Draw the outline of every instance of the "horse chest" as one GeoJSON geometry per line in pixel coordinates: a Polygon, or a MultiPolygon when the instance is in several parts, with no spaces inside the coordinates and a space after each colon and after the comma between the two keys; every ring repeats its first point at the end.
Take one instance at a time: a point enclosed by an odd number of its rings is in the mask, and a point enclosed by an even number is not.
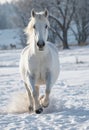
{"type": "Polygon", "coordinates": [[[45,82],[46,74],[48,70],[48,64],[46,60],[44,59],[46,58],[34,58],[30,59],[29,67],[30,71],[33,75],[35,75],[37,85],[38,84],[44,84],[45,82]]]}

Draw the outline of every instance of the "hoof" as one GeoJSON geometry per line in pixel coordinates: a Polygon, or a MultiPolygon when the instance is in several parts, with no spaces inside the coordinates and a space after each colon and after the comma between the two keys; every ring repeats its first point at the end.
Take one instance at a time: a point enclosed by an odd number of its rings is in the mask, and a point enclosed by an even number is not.
{"type": "Polygon", "coordinates": [[[38,110],[35,110],[36,114],[39,114],[43,112],[43,108],[39,108],[38,110]]]}
{"type": "Polygon", "coordinates": [[[42,107],[46,108],[47,107],[50,105],[48,103],[45,107],[42,103],[42,107]]]}
{"type": "Polygon", "coordinates": [[[29,106],[29,111],[32,112],[33,111],[33,107],[31,106],[29,106]]]}
{"type": "Polygon", "coordinates": [[[44,97],[44,95],[43,95],[39,98],[40,102],[44,97]]]}
{"type": "Polygon", "coordinates": [[[43,94],[40,98],[40,102],[41,106],[45,108],[49,106],[49,102],[47,105],[44,105],[42,102],[42,98],[43,100],[44,96],[43,94]]]}

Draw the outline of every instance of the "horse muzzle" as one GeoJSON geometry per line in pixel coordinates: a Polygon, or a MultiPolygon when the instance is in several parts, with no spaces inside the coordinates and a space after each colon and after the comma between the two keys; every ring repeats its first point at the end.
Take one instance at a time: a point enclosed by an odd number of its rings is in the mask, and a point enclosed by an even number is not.
{"type": "Polygon", "coordinates": [[[45,42],[43,41],[39,41],[38,40],[37,45],[40,51],[43,51],[44,50],[45,42]]]}

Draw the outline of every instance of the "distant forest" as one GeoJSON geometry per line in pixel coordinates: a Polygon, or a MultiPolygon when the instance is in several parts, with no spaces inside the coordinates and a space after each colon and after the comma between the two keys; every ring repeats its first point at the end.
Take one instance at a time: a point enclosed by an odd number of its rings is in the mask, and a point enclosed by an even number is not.
{"type": "Polygon", "coordinates": [[[49,30],[49,40],[55,43],[55,42],[62,45],[64,49],[69,48],[69,39],[71,36],[72,35],[78,45],[85,45],[89,43],[89,0],[15,0],[9,3],[7,2],[3,4],[0,4],[0,29],[6,29],[19,28],[17,27],[22,28],[26,27],[29,21],[30,15],[30,13],[33,7],[37,12],[42,11],[46,8],[48,9],[49,13],[49,18],[51,26],[51,27],[49,30]]]}

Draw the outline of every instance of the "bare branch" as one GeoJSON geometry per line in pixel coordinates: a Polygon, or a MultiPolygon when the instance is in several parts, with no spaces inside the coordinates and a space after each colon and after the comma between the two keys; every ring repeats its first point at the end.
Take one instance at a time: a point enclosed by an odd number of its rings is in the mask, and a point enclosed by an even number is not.
{"type": "Polygon", "coordinates": [[[54,16],[55,15],[50,14],[49,17],[55,20],[59,25],[61,29],[63,29],[63,25],[62,24],[59,20],[59,19],[54,16]]]}
{"type": "Polygon", "coordinates": [[[78,35],[77,34],[72,27],[70,28],[74,35],[77,41],[78,41],[78,35]]]}
{"type": "Polygon", "coordinates": [[[67,31],[69,28],[69,26],[72,20],[73,16],[75,12],[75,1],[73,1],[73,6],[72,4],[73,8],[72,11],[70,15],[70,18],[67,24],[67,31]]]}
{"type": "Polygon", "coordinates": [[[61,7],[59,5],[58,8],[63,18],[65,18],[65,16],[61,7]]]}
{"type": "Polygon", "coordinates": [[[52,27],[48,28],[54,33],[57,34],[61,41],[63,41],[63,39],[61,35],[54,29],[52,27]]]}
{"type": "Polygon", "coordinates": [[[65,15],[64,13],[64,26],[66,26],[66,20],[68,16],[67,17],[68,13],[67,15],[68,11],[69,0],[67,0],[67,1],[64,11],[65,15]]]}

